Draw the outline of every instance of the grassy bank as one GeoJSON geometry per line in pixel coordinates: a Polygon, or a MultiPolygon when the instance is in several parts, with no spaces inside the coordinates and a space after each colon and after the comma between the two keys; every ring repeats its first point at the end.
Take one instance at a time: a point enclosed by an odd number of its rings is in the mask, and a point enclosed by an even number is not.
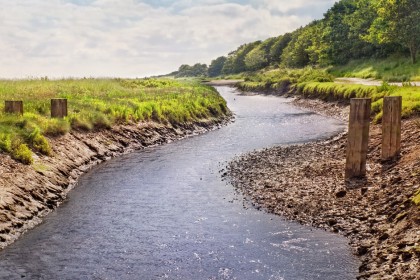
{"type": "Polygon", "coordinates": [[[403,98],[403,117],[409,117],[420,113],[420,88],[408,84],[402,87],[392,86],[386,83],[380,86],[370,86],[346,84],[338,84],[333,82],[335,77],[323,70],[308,68],[295,70],[287,69],[281,69],[247,75],[244,82],[239,83],[238,87],[243,90],[252,91],[260,91],[277,92],[283,94],[291,94],[300,95],[309,98],[315,98],[327,101],[339,101],[348,102],[350,98],[372,97],[372,112],[375,122],[380,121],[382,116],[382,101],[384,96],[396,96],[401,95],[403,98]]]}
{"type": "Polygon", "coordinates": [[[225,101],[213,88],[188,81],[182,81],[151,79],[126,80],[120,79],[86,79],[82,80],[59,80],[55,81],[37,80],[0,81],[0,150],[11,154],[13,158],[27,164],[32,163],[32,151],[47,155],[51,155],[51,148],[48,138],[63,135],[73,129],[90,131],[109,128],[115,124],[151,121],[162,123],[180,124],[225,115],[228,111],[225,101]],[[50,98],[68,98],[69,116],[62,119],[50,119],[50,98]],[[24,100],[24,116],[5,114],[3,108],[5,100],[24,100]]]}
{"type": "Polygon", "coordinates": [[[372,59],[354,60],[345,65],[332,67],[327,71],[337,77],[347,77],[368,78],[372,78],[389,82],[395,82],[418,81],[420,80],[420,62],[413,64],[410,59],[405,57],[392,56],[385,59],[372,59]]]}

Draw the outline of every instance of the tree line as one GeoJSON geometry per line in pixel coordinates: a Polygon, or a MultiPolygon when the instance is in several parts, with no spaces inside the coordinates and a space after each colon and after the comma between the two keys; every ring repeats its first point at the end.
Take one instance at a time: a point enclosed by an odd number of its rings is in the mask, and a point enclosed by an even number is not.
{"type": "Polygon", "coordinates": [[[195,77],[204,76],[215,77],[221,75],[237,74],[248,71],[254,71],[270,67],[280,67],[299,68],[307,66],[314,66],[343,65],[353,59],[370,58],[384,58],[392,54],[398,53],[409,54],[412,62],[416,63],[418,49],[420,45],[420,0],[342,0],[337,2],[326,12],[321,20],[316,20],[291,32],[262,41],[257,41],[240,46],[226,56],[222,56],[212,60],[210,66],[198,63],[192,66],[186,65],[181,65],[178,70],[170,74],[179,77],[195,77]]]}

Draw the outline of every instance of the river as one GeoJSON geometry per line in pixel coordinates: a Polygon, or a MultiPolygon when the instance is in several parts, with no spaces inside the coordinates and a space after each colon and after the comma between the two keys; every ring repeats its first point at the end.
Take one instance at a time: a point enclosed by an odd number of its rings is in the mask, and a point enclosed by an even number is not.
{"type": "Polygon", "coordinates": [[[67,200],[54,212],[48,215],[43,222],[0,253],[0,279],[246,279],[356,279],[358,262],[351,253],[346,239],[340,236],[297,224],[248,206],[230,184],[222,180],[221,171],[235,155],[270,146],[298,143],[330,136],[343,129],[343,124],[338,121],[304,111],[290,105],[288,99],[266,96],[240,96],[233,88],[219,86],[219,90],[236,116],[235,122],[218,130],[165,145],[146,149],[116,158],[97,166],[81,177],[77,186],[69,195],[67,200]]]}

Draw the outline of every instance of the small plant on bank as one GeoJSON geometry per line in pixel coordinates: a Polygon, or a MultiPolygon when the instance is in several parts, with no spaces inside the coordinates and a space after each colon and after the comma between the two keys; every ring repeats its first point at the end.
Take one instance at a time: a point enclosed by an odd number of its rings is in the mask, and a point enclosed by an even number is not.
{"type": "Polygon", "coordinates": [[[16,160],[24,164],[28,164],[28,165],[33,163],[32,152],[26,144],[20,139],[16,138],[12,143],[11,156],[16,160]]]}
{"type": "Polygon", "coordinates": [[[414,195],[412,199],[413,203],[417,205],[419,208],[420,206],[420,188],[414,195]]]}

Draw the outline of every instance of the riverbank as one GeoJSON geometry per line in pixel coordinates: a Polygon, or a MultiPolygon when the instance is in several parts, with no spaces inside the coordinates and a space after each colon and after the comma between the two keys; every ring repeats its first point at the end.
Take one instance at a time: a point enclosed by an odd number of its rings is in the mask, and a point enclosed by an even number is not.
{"type": "Polygon", "coordinates": [[[227,116],[188,123],[183,125],[160,124],[155,122],[143,122],[136,124],[117,125],[109,129],[104,129],[94,132],[86,132],[73,130],[65,135],[57,138],[49,138],[52,149],[52,156],[35,155],[33,165],[24,165],[12,159],[10,155],[0,153],[0,250],[15,241],[18,237],[31,228],[42,222],[42,218],[54,209],[64,201],[68,192],[76,185],[78,178],[92,166],[116,156],[133,151],[170,142],[216,129],[228,123],[231,119],[229,113],[227,116]]]}
{"type": "MultiPolygon", "coordinates": [[[[254,206],[304,224],[321,228],[347,236],[355,254],[360,257],[362,264],[359,269],[360,273],[357,279],[416,279],[420,273],[420,210],[411,200],[416,191],[420,188],[420,144],[418,140],[420,136],[420,128],[419,119],[411,118],[402,122],[402,149],[401,156],[397,161],[382,163],[380,157],[381,130],[379,125],[372,125],[370,138],[366,180],[345,183],[344,178],[345,154],[347,135],[343,133],[328,140],[309,144],[276,147],[240,156],[229,163],[227,174],[234,187],[248,198],[254,206]]],[[[348,107],[339,103],[332,104],[310,99],[296,99],[294,104],[344,120],[348,118],[348,107]]]]}

